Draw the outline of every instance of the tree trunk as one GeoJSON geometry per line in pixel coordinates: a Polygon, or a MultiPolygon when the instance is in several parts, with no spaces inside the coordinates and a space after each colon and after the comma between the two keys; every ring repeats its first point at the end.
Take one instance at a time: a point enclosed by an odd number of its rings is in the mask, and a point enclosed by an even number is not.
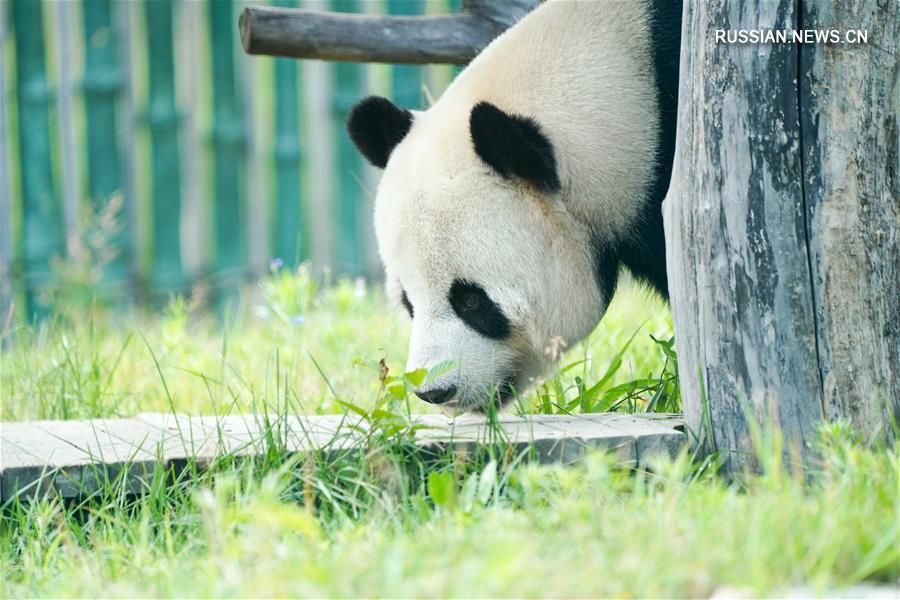
{"type": "Polygon", "coordinates": [[[730,451],[727,467],[754,466],[748,419],[776,425],[802,456],[818,421],[847,417],[870,438],[893,435],[890,421],[900,415],[900,216],[897,134],[897,4],[878,0],[822,2],[815,0],[709,0],[685,3],[677,149],[671,187],[664,205],[670,296],[676,332],[681,387],[687,421],[695,431],[707,433],[714,448],[730,451]],[[717,43],[715,30],[767,30],[866,30],[868,44],[717,43]]]}

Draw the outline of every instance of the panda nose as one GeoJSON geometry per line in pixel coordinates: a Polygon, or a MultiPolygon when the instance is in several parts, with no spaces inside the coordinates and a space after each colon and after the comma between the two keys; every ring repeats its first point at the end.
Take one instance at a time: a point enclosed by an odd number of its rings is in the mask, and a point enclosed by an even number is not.
{"type": "Polygon", "coordinates": [[[442,404],[448,401],[456,394],[457,390],[456,386],[449,386],[451,387],[428,390],[426,391],[416,390],[415,393],[419,398],[426,402],[433,404],[442,404]]]}

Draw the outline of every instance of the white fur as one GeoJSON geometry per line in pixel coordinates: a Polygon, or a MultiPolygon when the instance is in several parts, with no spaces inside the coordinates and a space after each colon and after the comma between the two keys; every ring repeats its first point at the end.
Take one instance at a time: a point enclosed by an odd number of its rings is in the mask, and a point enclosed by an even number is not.
{"type": "Polygon", "coordinates": [[[416,113],[411,130],[393,151],[380,183],[375,206],[376,232],[390,296],[398,301],[402,285],[415,310],[407,369],[428,368],[447,360],[458,360],[458,366],[429,384],[429,389],[455,384],[459,391],[452,406],[462,410],[483,406],[492,387],[505,375],[515,371],[519,390],[556,361],[545,350],[562,339],[569,346],[591,332],[610,301],[599,294],[590,242],[590,232],[600,230],[612,240],[632,235],[653,172],[658,124],[652,68],[647,44],[648,18],[644,2],[581,1],[565,0],[546,2],[489,45],[453,83],[429,110],[416,113]],[[505,180],[475,155],[468,125],[472,106],[485,99],[507,112],[533,117],[554,146],[562,188],[557,194],[541,194],[522,182],[505,180]],[[510,319],[515,331],[509,340],[493,341],[473,331],[455,315],[446,297],[454,278],[479,283],[510,319]]]}

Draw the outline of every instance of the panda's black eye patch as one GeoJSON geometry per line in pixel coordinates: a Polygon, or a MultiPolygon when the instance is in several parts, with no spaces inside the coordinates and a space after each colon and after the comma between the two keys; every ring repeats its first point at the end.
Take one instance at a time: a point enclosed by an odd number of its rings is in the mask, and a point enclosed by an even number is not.
{"type": "Polygon", "coordinates": [[[402,304],[408,313],[411,319],[414,317],[414,312],[413,307],[404,289],[401,294],[401,300],[402,304]]]}
{"type": "Polygon", "coordinates": [[[489,338],[500,339],[507,337],[510,331],[510,322],[498,305],[491,300],[482,287],[466,281],[455,280],[450,288],[448,299],[455,313],[469,326],[477,332],[489,338]]]}

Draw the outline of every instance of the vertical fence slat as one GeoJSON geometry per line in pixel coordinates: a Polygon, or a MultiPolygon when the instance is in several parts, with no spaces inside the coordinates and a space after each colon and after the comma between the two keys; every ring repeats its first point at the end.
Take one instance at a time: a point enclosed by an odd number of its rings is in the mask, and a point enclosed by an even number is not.
{"type": "MultiPolygon", "coordinates": [[[[306,146],[314,150],[307,153],[305,159],[305,169],[310,175],[303,184],[308,200],[310,255],[315,271],[321,273],[334,264],[334,253],[336,233],[336,212],[334,205],[336,178],[332,176],[336,167],[337,156],[334,148],[335,142],[331,125],[332,115],[331,99],[332,79],[331,67],[326,61],[302,61],[301,67],[304,84],[304,138],[306,146]]],[[[322,3],[305,0],[303,7],[322,10],[322,3]]]]}
{"type": "Polygon", "coordinates": [[[114,231],[110,231],[109,242],[115,255],[104,268],[104,278],[115,288],[115,297],[124,295],[131,249],[130,230],[126,221],[125,203],[132,201],[123,194],[123,175],[119,141],[117,117],[119,98],[123,85],[119,62],[117,30],[113,25],[110,0],[81,0],[84,31],[85,70],[82,82],[85,104],[87,140],[88,190],[93,215],[109,211],[108,216],[115,218],[114,231]],[[118,205],[109,205],[114,200],[118,205]]]}
{"type": "Polygon", "coordinates": [[[170,290],[184,291],[187,282],[182,268],[179,227],[181,215],[179,125],[180,120],[175,98],[174,55],[173,42],[173,6],[171,0],[155,0],[145,2],[145,21],[149,68],[149,86],[147,118],[151,136],[153,240],[152,291],[158,297],[170,290]]]}
{"type": "MultiPolygon", "coordinates": [[[[463,67],[458,65],[440,64],[434,64],[427,67],[427,92],[425,100],[427,106],[439,97],[463,67]]],[[[457,12],[461,9],[460,0],[428,0],[425,4],[425,13],[430,15],[443,14],[452,14],[457,12]]]]}
{"type": "Polygon", "coordinates": [[[55,69],[57,91],[56,114],[58,121],[58,147],[57,154],[59,158],[63,223],[63,236],[70,257],[72,237],[77,231],[81,214],[81,187],[82,181],[80,168],[82,153],[76,150],[76,132],[73,107],[75,91],[75,82],[72,52],[74,48],[73,32],[76,28],[76,21],[74,17],[77,6],[69,2],[55,3],[56,14],[54,38],[56,38],[55,69]]]}
{"type": "MultiPolygon", "coordinates": [[[[345,122],[349,110],[362,95],[364,76],[362,65],[348,62],[339,62],[331,66],[333,74],[332,104],[333,134],[337,141],[338,152],[336,192],[334,199],[338,219],[337,244],[334,267],[340,272],[358,274],[362,267],[362,251],[360,219],[364,171],[363,162],[359,153],[345,132],[345,122]]],[[[331,9],[340,12],[358,12],[357,0],[331,0],[331,9]]]]}
{"type": "MultiPolygon", "coordinates": [[[[255,279],[265,272],[272,255],[272,245],[271,222],[273,207],[271,199],[274,184],[272,155],[271,151],[274,115],[271,98],[275,93],[271,67],[273,58],[258,60],[242,52],[238,44],[236,65],[240,98],[243,102],[243,124],[247,142],[245,148],[246,163],[243,207],[246,215],[245,231],[247,231],[246,274],[255,279]]],[[[236,10],[239,15],[251,0],[237,0],[236,10]]]]}
{"type": "MultiPolygon", "coordinates": [[[[362,160],[360,205],[358,210],[360,218],[359,222],[362,263],[359,274],[376,279],[382,271],[382,265],[378,254],[376,234],[374,224],[374,205],[382,170],[374,167],[362,160]]],[[[374,63],[363,64],[364,79],[363,88],[360,92],[362,96],[374,95],[390,97],[391,68],[388,64],[374,63]]],[[[361,2],[360,9],[364,14],[383,15],[389,13],[387,0],[361,2]]]]}
{"type": "MultiPolygon", "coordinates": [[[[449,0],[449,13],[458,13],[462,11],[464,3],[464,0],[449,0]]],[[[465,65],[451,65],[452,76],[450,82],[454,78],[465,69],[465,65]]]]}
{"type": "Polygon", "coordinates": [[[122,81],[120,110],[118,116],[119,147],[122,151],[122,176],[123,196],[126,200],[122,217],[127,230],[122,233],[128,241],[129,261],[125,268],[135,280],[140,268],[139,254],[140,230],[138,224],[137,196],[136,192],[135,171],[136,162],[135,157],[135,110],[132,71],[132,44],[131,13],[134,3],[126,2],[118,5],[114,14],[115,20],[113,25],[117,32],[116,38],[118,41],[116,49],[120,56],[119,67],[122,81]]]}
{"type": "Polygon", "coordinates": [[[238,98],[235,67],[235,38],[238,34],[232,0],[220,0],[208,3],[210,28],[213,75],[213,126],[212,130],[214,185],[214,282],[221,293],[219,299],[227,299],[244,277],[247,251],[243,186],[246,149],[246,134],[238,98]]]}
{"type": "Polygon", "coordinates": [[[50,121],[50,107],[52,96],[46,73],[44,34],[43,3],[26,0],[12,0],[12,26],[15,34],[20,169],[22,198],[23,241],[26,317],[46,312],[46,308],[37,302],[39,289],[48,282],[51,276],[50,261],[53,256],[62,254],[63,242],[60,205],[56,193],[52,168],[50,121]]]}
{"type": "MultiPolygon", "coordinates": [[[[309,244],[303,210],[304,205],[301,188],[301,144],[299,134],[299,118],[300,114],[297,61],[292,59],[275,59],[275,137],[274,153],[275,167],[275,193],[276,197],[274,218],[273,255],[281,258],[292,266],[309,257],[309,244]]],[[[275,5],[283,7],[296,7],[296,0],[276,0],[275,5]]]]}
{"type": "MultiPolygon", "coordinates": [[[[423,68],[419,66],[407,65],[394,65],[391,69],[391,92],[395,103],[399,106],[410,108],[422,108],[423,101],[422,96],[423,68]]],[[[389,0],[388,7],[391,15],[419,15],[423,13],[424,4],[423,0],[389,0]]]]}
{"type": "Polygon", "coordinates": [[[9,114],[7,99],[7,75],[5,55],[7,35],[7,6],[0,6],[0,333],[5,333],[5,326],[13,303],[12,270],[12,235],[13,231],[11,203],[12,189],[8,151],[12,143],[8,124],[9,114]]]}
{"type": "MultiPolygon", "coordinates": [[[[209,171],[207,139],[202,120],[207,107],[205,101],[208,95],[208,57],[205,52],[206,40],[203,35],[207,23],[205,5],[200,2],[178,2],[175,7],[174,36],[176,64],[175,83],[180,117],[181,171],[182,217],[180,230],[182,243],[182,262],[188,278],[192,279],[203,273],[209,263],[211,220],[207,175],[209,171]]],[[[202,294],[207,290],[194,289],[202,294]]]]}

